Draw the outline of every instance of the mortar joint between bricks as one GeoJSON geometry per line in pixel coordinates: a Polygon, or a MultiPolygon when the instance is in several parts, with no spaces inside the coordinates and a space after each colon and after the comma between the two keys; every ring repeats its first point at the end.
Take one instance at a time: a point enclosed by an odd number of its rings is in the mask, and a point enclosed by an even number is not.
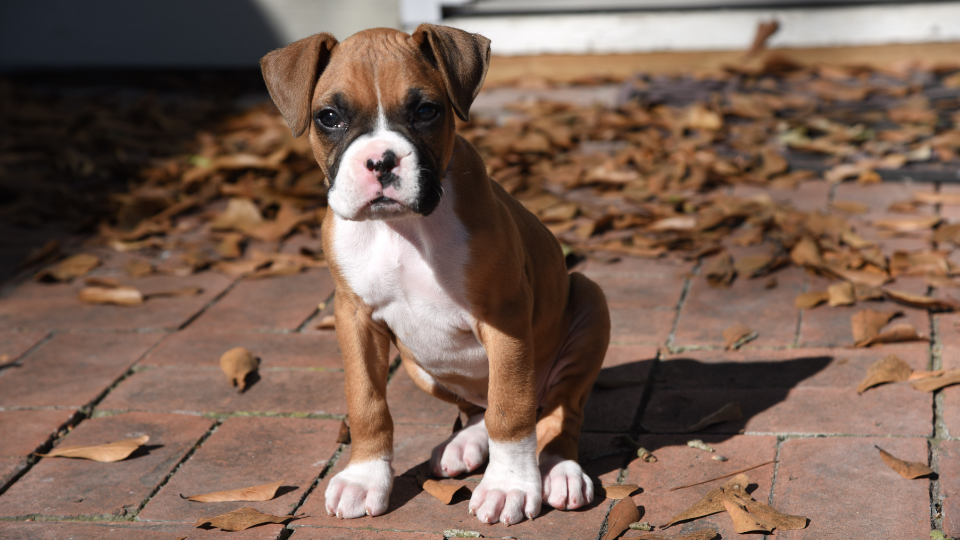
{"type": "Polygon", "coordinates": [[[148,494],[147,498],[140,503],[134,511],[130,513],[130,520],[133,520],[143,509],[170,480],[205,442],[218,430],[224,420],[216,419],[213,424],[192,446],[176,464],[174,467],[152,491],[148,494]]]}
{"type": "MultiPolygon", "coordinates": [[[[345,443],[338,446],[338,447],[309,487],[305,491],[291,513],[295,515],[304,505],[307,499],[332,470],[341,457],[347,446],[345,443]]],[[[292,523],[286,525],[285,529],[290,529],[292,532],[292,523]]]]}
{"type": "Polygon", "coordinates": [[[676,305],[676,311],[673,323],[665,345],[671,352],[675,345],[675,337],[682,311],[694,279],[696,279],[699,275],[700,268],[702,264],[702,258],[698,258],[690,272],[684,279],[684,281],[679,298],[676,305]]]}

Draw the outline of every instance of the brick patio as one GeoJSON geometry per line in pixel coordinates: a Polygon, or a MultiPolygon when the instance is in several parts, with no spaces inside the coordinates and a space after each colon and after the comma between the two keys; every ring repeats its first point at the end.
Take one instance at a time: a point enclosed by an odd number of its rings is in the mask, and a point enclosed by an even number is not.
{"type": "MultiPolygon", "coordinates": [[[[156,299],[134,308],[82,305],[75,299],[82,280],[69,284],[21,283],[0,298],[0,352],[21,363],[0,372],[0,539],[96,538],[115,539],[233,538],[248,539],[440,539],[445,528],[473,530],[498,539],[599,539],[613,501],[600,499],[581,511],[559,512],[545,507],[538,519],[511,527],[482,525],[467,513],[467,497],[446,507],[416,487],[415,474],[450,431],[457,409],[420,393],[395,360],[387,394],[396,425],[396,482],[387,515],[341,522],[325,515],[322,492],[332,475],[346,466],[351,446],[336,443],[340,421],[346,414],[341,360],[333,331],[316,329],[320,304],[330,300],[334,285],[326,269],[260,280],[233,280],[210,271],[183,278],[154,276],[132,281],[120,270],[128,256],[100,249],[104,263],[93,275],[116,277],[145,291],[194,285],[205,289],[200,297],[156,299]],[[151,436],[149,444],[125,461],[110,464],[30,456],[57,446],[101,443],[142,434],[151,436]],[[246,506],[277,514],[306,513],[305,519],[233,533],[193,529],[195,520],[246,506]],[[220,353],[242,345],[262,359],[259,377],[244,394],[230,388],[218,366],[220,353]],[[285,479],[277,498],[263,503],[190,503],[178,496],[259,484],[285,479]]],[[[649,260],[623,258],[614,262],[586,261],[579,268],[603,287],[610,299],[614,336],[600,381],[636,380],[637,386],[595,389],[588,402],[580,461],[598,483],[638,483],[642,519],[659,525],[697,500],[708,486],[669,492],[671,486],[699,481],[771,459],[780,463],[750,471],[755,497],[787,513],[808,516],[808,528],[774,535],[784,539],[927,538],[932,527],[960,536],[960,387],[926,395],[903,385],[886,385],[858,396],[854,389],[872,363],[893,352],[917,370],[960,367],[959,316],[898,307],[930,342],[851,350],[850,317],[859,307],[794,309],[796,294],[825,287],[828,281],[793,267],[776,272],[777,286],[768,290],[766,278],[736,280],[731,288],[711,288],[699,274],[702,264],[671,259],[649,260]],[[874,444],[904,459],[927,462],[941,475],[932,479],[904,480],[879,460],[874,444]],[[678,432],[731,400],[741,403],[745,419],[715,426],[693,436],[678,432]],[[723,351],[722,330],[739,321],[760,332],[742,351],[723,351]],[[660,459],[646,464],[613,444],[622,434],[632,436],[660,459]],[[721,463],[684,443],[700,437],[730,460],[721,463]]],[[[804,210],[826,209],[832,200],[858,200],[871,206],[871,220],[914,190],[940,191],[939,184],[831,185],[812,180],[794,191],[767,192],[804,210]]],[[[715,528],[725,539],[738,537],[725,513],[677,525],[671,532],[715,528]]],[[[929,246],[927,238],[876,238],[888,248],[916,250],[929,246]]],[[[900,278],[897,288],[916,293],[930,293],[922,278],[900,278]]],[[[482,475],[474,474],[455,481],[473,487],[482,475]]],[[[756,188],[737,188],[731,194],[748,197],[756,188]]],[[[728,247],[736,257],[756,248],[728,247]]],[[[858,230],[870,237],[870,226],[858,223],[858,230]]],[[[944,219],[959,219],[944,209],[944,219]]]]}

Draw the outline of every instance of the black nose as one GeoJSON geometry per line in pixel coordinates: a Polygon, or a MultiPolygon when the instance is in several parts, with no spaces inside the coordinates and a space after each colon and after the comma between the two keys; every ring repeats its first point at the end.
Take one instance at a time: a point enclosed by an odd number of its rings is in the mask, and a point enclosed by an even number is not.
{"type": "Polygon", "coordinates": [[[369,158],[365,164],[368,170],[378,172],[378,180],[384,188],[400,179],[396,175],[392,173],[392,169],[397,166],[397,160],[396,155],[392,150],[387,150],[383,155],[381,161],[375,161],[369,158]]]}

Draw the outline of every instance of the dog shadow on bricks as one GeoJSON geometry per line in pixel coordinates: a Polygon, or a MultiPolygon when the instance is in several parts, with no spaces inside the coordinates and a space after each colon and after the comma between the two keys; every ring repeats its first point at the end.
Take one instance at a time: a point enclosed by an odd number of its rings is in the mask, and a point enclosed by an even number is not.
{"type": "MultiPolygon", "coordinates": [[[[580,462],[587,474],[599,482],[601,477],[614,473],[636,458],[636,453],[622,443],[623,436],[668,435],[664,437],[644,437],[644,446],[654,454],[659,447],[676,443],[677,436],[683,439],[701,438],[712,444],[722,442],[739,434],[753,418],[785,401],[792,389],[823,370],[835,360],[830,356],[812,356],[784,360],[707,362],[686,358],[675,358],[655,364],[652,359],[640,360],[602,369],[585,407],[580,447],[580,462]],[[692,432],[687,429],[728,403],[738,403],[743,416],[740,420],[729,421],[692,432]]],[[[388,513],[401,509],[422,491],[415,480],[418,474],[429,476],[428,462],[424,461],[397,476],[391,498],[388,513]]],[[[455,478],[473,489],[483,472],[483,466],[469,475],[455,478]]],[[[465,505],[470,497],[470,491],[462,490],[453,499],[451,506],[465,505]]],[[[591,504],[576,511],[587,511],[605,502],[603,496],[597,496],[591,504]]],[[[541,515],[554,511],[549,505],[543,505],[541,515]]]]}

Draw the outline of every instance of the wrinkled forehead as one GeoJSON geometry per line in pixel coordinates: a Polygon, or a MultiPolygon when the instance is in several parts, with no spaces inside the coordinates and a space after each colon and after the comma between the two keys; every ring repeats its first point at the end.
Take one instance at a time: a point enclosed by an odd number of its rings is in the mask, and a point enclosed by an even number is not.
{"type": "Polygon", "coordinates": [[[313,98],[313,107],[315,111],[336,101],[346,100],[352,109],[360,111],[376,111],[380,105],[386,110],[407,105],[413,97],[443,102],[446,96],[443,79],[440,73],[409,40],[409,35],[399,34],[388,36],[381,36],[377,39],[354,40],[350,39],[340,43],[333,49],[330,62],[318,81],[313,98]]]}

